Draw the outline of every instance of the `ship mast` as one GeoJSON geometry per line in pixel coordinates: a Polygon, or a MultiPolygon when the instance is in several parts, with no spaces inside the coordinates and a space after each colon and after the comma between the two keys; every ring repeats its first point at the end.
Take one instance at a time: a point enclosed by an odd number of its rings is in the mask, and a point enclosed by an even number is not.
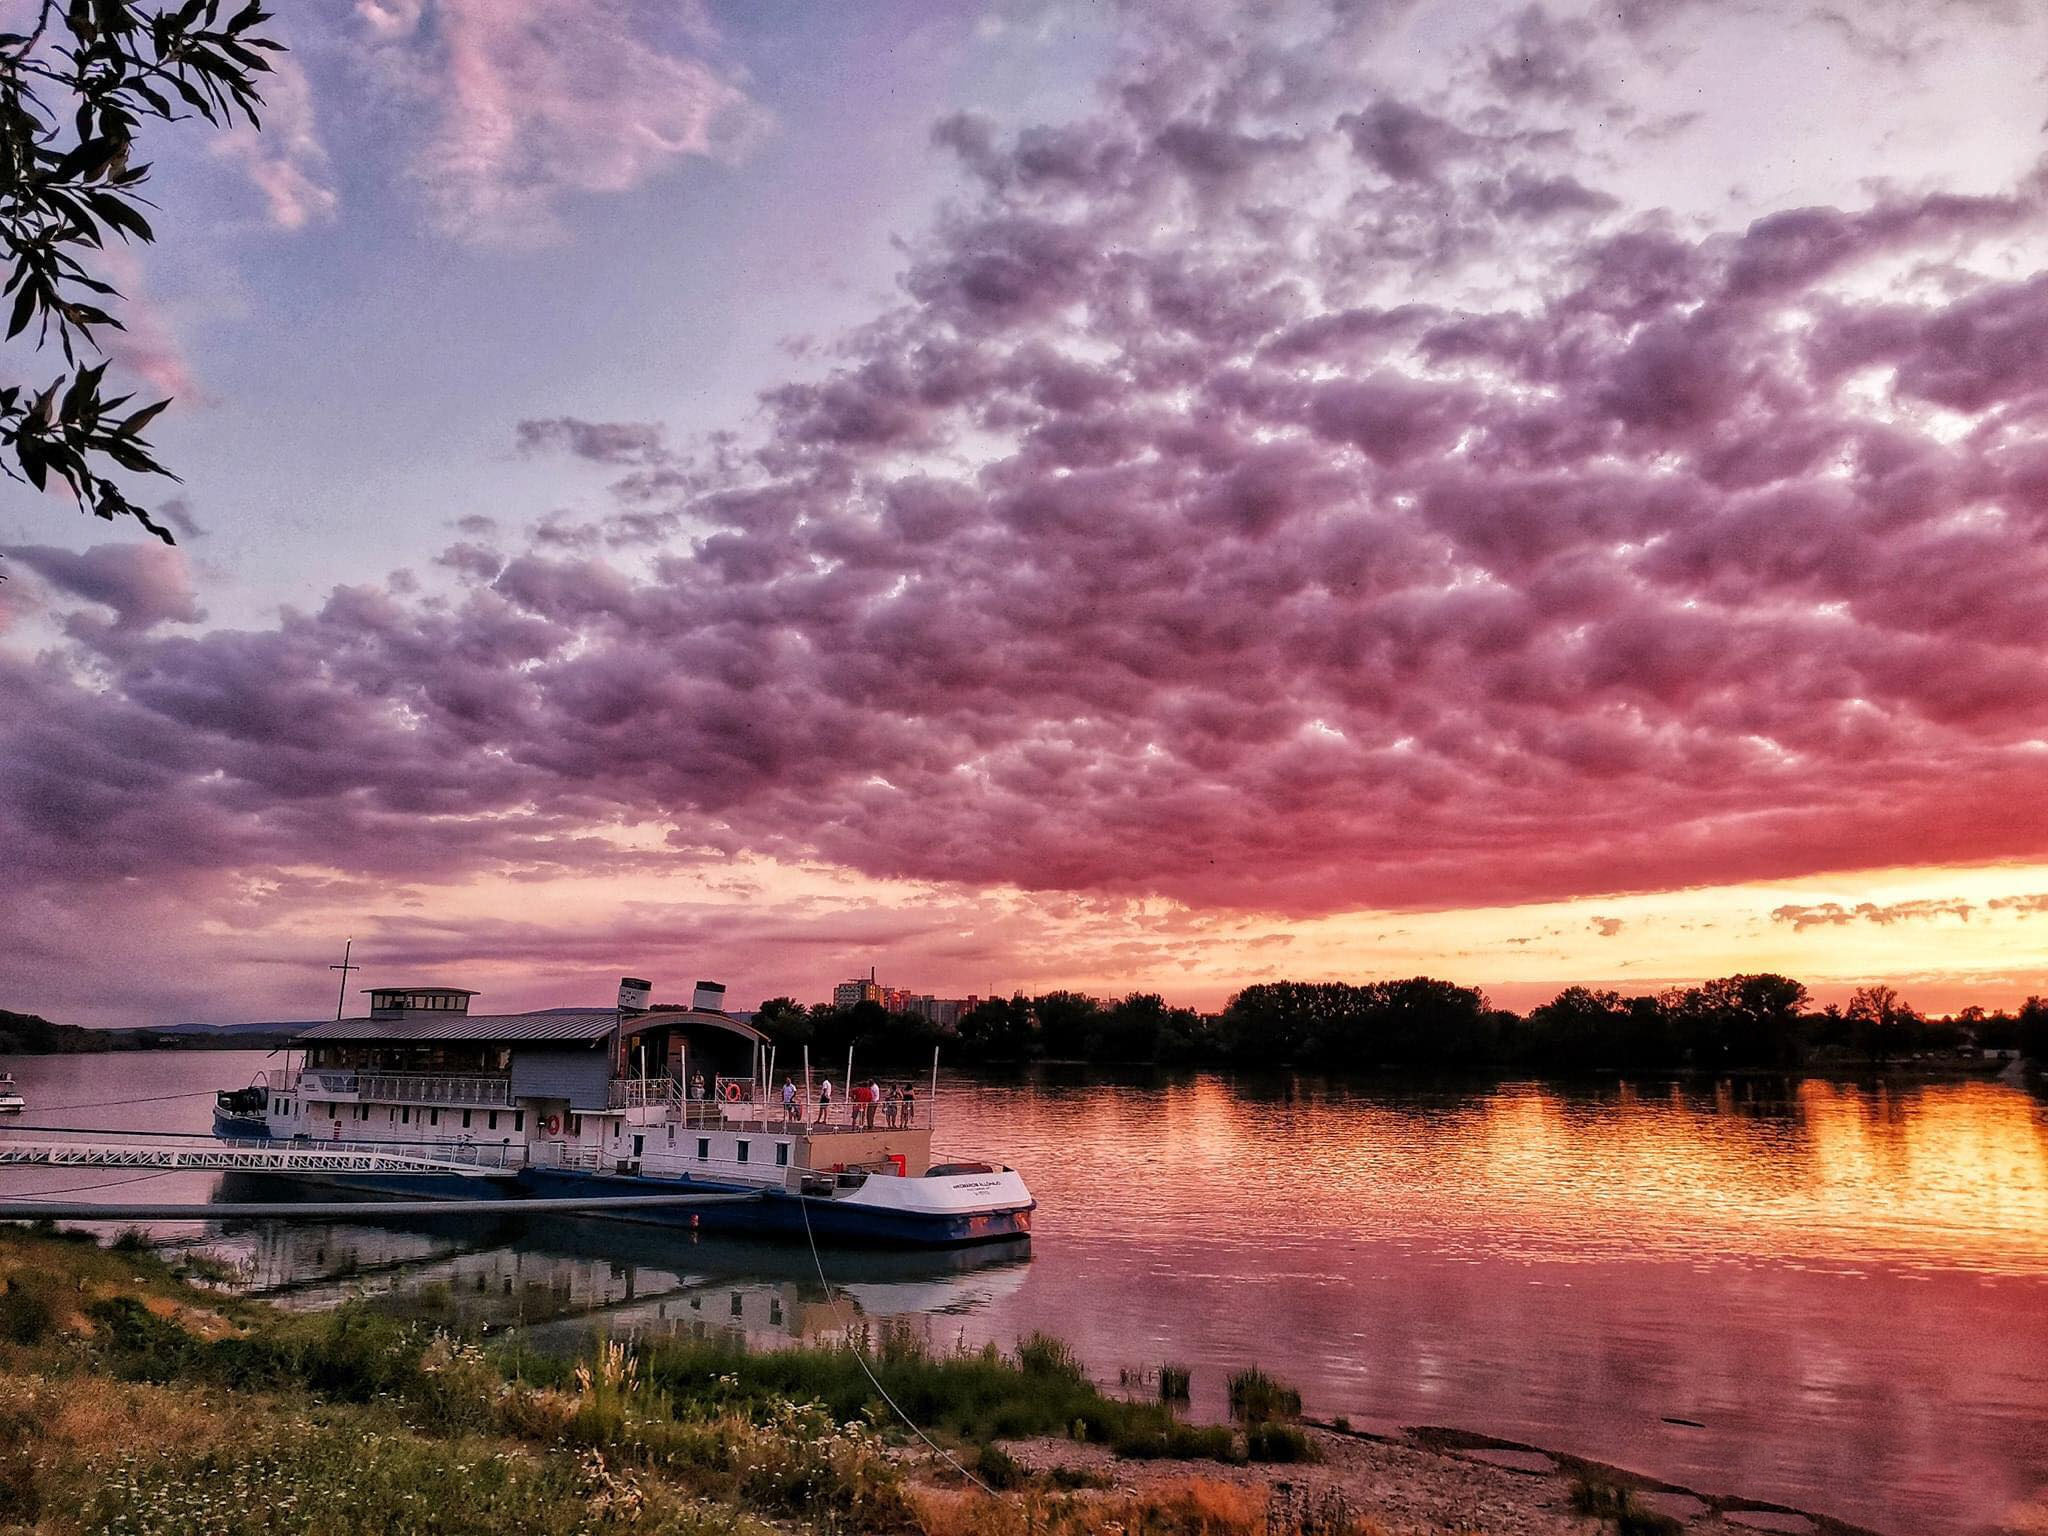
{"type": "Polygon", "coordinates": [[[329,965],[329,969],[341,972],[340,983],[335,1019],[338,1023],[342,1019],[346,997],[348,972],[362,968],[353,966],[350,962],[350,956],[352,949],[352,937],[345,942],[344,961],[339,965],[329,965]]]}

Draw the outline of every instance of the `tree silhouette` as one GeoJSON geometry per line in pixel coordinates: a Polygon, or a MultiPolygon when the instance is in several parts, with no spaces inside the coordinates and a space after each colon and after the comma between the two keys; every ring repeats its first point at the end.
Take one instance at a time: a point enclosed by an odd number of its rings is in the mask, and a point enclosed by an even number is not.
{"type": "Polygon", "coordinates": [[[0,472],[44,491],[54,477],[82,506],[104,520],[131,517],[168,544],[173,536],[109,477],[109,469],[174,478],[141,434],[169,400],[132,407],[133,396],[102,394],[106,362],[82,364],[81,350],[100,351],[95,332],[123,325],[103,304],[120,297],[86,262],[110,234],[147,244],[155,239],[142,192],[150,167],[134,160],[143,121],[173,122],[195,113],[210,124],[258,123],[256,79],[271,68],[264,54],[283,46],[255,30],[271,18],[255,0],[223,20],[220,0],[188,0],[172,8],[146,10],[132,0],[41,0],[31,31],[0,33],[0,241],[6,252],[7,339],[26,337],[37,353],[54,341],[65,364],[50,383],[0,385],[0,472]]]}

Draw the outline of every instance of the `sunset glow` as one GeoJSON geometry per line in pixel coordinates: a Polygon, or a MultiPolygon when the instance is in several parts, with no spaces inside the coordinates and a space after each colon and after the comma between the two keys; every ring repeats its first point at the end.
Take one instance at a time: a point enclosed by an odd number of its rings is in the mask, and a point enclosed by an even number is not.
{"type": "Polygon", "coordinates": [[[2048,277],[2048,171],[2040,135],[2048,11],[1982,0],[1743,8],[1685,0],[1259,6],[1232,18],[1198,4],[790,7],[612,0],[370,0],[293,10],[265,131],[165,144],[161,246],[108,268],[135,306],[115,369],[180,399],[160,432],[181,473],[171,550],[13,486],[0,510],[0,1005],[102,1024],[318,1015],[345,936],[371,980],[461,983],[505,1010],[605,999],[620,972],[814,1000],[856,968],[929,992],[1149,989],[1206,1008],[1257,979],[1444,975],[1521,1009],[1581,980],[1641,992],[1736,971],[1785,971],[1827,1002],[1881,978],[1930,1011],[2048,992],[2048,277]]]}

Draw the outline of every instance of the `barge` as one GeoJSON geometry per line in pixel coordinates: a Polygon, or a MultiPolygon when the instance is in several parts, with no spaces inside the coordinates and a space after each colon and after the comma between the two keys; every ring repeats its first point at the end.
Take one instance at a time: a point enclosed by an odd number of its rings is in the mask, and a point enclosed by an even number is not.
{"type": "Polygon", "coordinates": [[[370,988],[368,1015],[311,1026],[292,1041],[283,1067],[216,1096],[215,1134],[237,1142],[380,1149],[491,1167],[503,1176],[485,1181],[453,1174],[311,1170],[291,1177],[367,1194],[473,1199],[485,1188],[508,1200],[613,1197],[688,1190],[750,1196],[716,1204],[604,1210],[609,1219],[857,1244],[924,1247],[973,1244],[1028,1236],[1035,1203],[1019,1172],[999,1163],[934,1155],[938,1080],[873,1082],[858,1100],[842,1086],[835,1100],[810,1093],[809,1072],[776,1062],[774,1042],[725,1008],[723,987],[700,982],[689,1007],[649,1007],[647,983],[627,978],[616,1007],[499,1015],[471,1013],[472,990],[438,986],[370,988]]]}

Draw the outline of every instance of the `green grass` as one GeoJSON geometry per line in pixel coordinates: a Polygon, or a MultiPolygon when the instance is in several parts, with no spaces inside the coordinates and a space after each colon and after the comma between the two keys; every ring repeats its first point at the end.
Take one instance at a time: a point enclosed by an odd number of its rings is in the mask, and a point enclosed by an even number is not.
{"type": "Polygon", "coordinates": [[[1301,1408],[1301,1398],[1298,1391],[1254,1366],[1234,1372],[1228,1379],[1228,1400],[1232,1417],[1248,1426],[1290,1419],[1298,1415],[1301,1408]]]}
{"type": "Polygon", "coordinates": [[[97,1536],[381,1536],[390,1531],[432,1531],[437,1536],[582,1536],[610,1529],[655,1536],[708,1536],[728,1523],[606,1465],[601,1456],[560,1451],[529,1455],[467,1440],[432,1440],[356,1426],[314,1425],[258,1443],[179,1458],[134,1451],[96,1469],[98,1485],[81,1498],[82,1525],[97,1536]]]}
{"type": "Polygon", "coordinates": [[[45,1276],[24,1273],[8,1277],[0,1286],[0,1340],[19,1345],[32,1345],[44,1340],[56,1326],[58,1315],[55,1285],[45,1276]]]}
{"type": "MultiPolygon", "coordinates": [[[[1176,1428],[1174,1418],[1161,1404],[1112,1398],[1093,1385],[1067,1346],[1039,1335],[1024,1341],[1012,1357],[991,1348],[966,1353],[931,1353],[908,1333],[891,1332],[865,1354],[876,1378],[908,1417],[928,1431],[977,1444],[1043,1435],[1067,1435],[1113,1446],[1155,1439],[1176,1428]]],[[[853,1346],[841,1343],[752,1352],[731,1341],[681,1339],[654,1344],[645,1352],[643,1368],[650,1382],[677,1400],[753,1410],[777,1401],[815,1401],[836,1417],[850,1420],[874,1409],[879,1422],[889,1417],[853,1346]]]]}
{"type": "Polygon", "coordinates": [[[1295,1424],[1269,1423],[1250,1424],[1246,1432],[1248,1459],[1255,1462],[1280,1463],[1302,1463],[1320,1460],[1319,1454],[1303,1429],[1295,1424]]]}

